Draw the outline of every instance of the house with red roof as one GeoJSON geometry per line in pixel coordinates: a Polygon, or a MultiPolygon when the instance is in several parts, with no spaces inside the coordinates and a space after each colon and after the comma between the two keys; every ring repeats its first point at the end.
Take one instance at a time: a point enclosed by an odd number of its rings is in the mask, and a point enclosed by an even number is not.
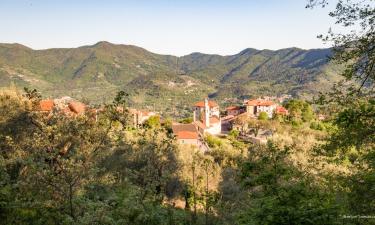
{"type": "Polygon", "coordinates": [[[47,113],[51,113],[54,108],[55,104],[54,106],[54,101],[51,99],[47,99],[43,100],[40,100],[38,105],[36,109],[36,111],[47,113]]]}
{"type": "Polygon", "coordinates": [[[193,145],[198,146],[199,142],[199,134],[195,125],[193,124],[182,124],[174,123],[173,125],[172,123],[172,128],[173,132],[176,137],[177,141],[181,144],[189,144],[193,145]]]}
{"type": "Polygon", "coordinates": [[[246,111],[245,107],[239,106],[230,106],[226,108],[226,113],[229,117],[229,115],[236,116],[245,112],[246,111]]]}
{"type": "Polygon", "coordinates": [[[198,128],[198,132],[203,135],[206,133],[212,134],[213,135],[217,135],[221,133],[221,123],[220,112],[219,107],[217,103],[213,101],[210,101],[206,98],[204,101],[196,102],[193,108],[193,124],[198,128]]]}
{"type": "Polygon", "coordinates": [[[272,118],[277,106],[277,104],[272,101],[259,99],[255,99],[253,100],[249,100],[245,102],[246,108],[246,112],[247,112],[249,116],[255,117],[259,116],[259,113],[262,112],[266,112],[269,118],[272,118]]]}
{"type": "Polygon", "coordinates": [[[289,115],[289,114],[288,110],[284,107],[282,106],[277,106],[275,112],[276,114],[285,116],[288,115],[289,115]]]}
{"type": "Polygon", "coordinates": [[[72,116],[81,115],[85,113],[87,109],[87,106],[83,103],[76,101],[71,98],[64,97],[60,99],[46,99],[40,100],[37,107],[36,106],[36,111],[44,113],[60,113],[67,116],[72,116]]]}
{"type": "Polygon", "coordinates": [[[205,143],[195,124],[193,123],[189,124],[173,123],[172,125],[172,129],[175,136],[179,144],[187,145],[191,145],[196,147],[204,152],[209,151],[209,147],[205,143]]]}

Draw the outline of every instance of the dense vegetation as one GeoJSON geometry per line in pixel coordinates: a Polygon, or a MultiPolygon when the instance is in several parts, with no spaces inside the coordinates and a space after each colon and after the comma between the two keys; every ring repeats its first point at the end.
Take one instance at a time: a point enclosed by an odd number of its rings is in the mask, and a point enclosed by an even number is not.
{"type": "MultiPolygon", "coordinates": [[[[75,117],[68,117],[59,114],[47,115],[32,111],[41,96],[36,92],[30,91],[23,93],[15,89],[0,92],[0,132],[1,148],[0,219],[5,224],[216,224],[330,224],[355,223],[360,220],[345,221],[342,216],[357,213],[371,213],[372,209],[367,197],[362,194],[369,186],[358,185],[351,179],[361,179],[371,185],[371,173],[354,173],[360,154],[354,150],[343,158],[335,157],[337,161],[332,161],[330,156],[317,156],[314,147],[318,143],[333,144],[323,141],[328,132],[309,128],[316,120],[314,115],[313,121],[301,120],[298,126],[293,123],[301,115],[265,120],[247,120],[247,129],[270,129],[274,132],[272,140],[266,146],[250,144],[239,139],[239,132],[233,131],[226,139],[207,135],[206,140],[211,149],[206,155],[193,148],[177,145],[168,128],[168,123],[161,125],[159,117],[155,116],[145,123],[144,127],[136,128],[131,125],[127,111],[119,111],[118,107],[126,107],[125,94],[121,91],[112,103],[105,105],[96,122],[90,113],[75,117]]],[[[300,105],[304,109],[312,106],[304,102],[300,105]]],[[[321,122],[327,127],[332,127],[331,122],[321,122]]],[[[360,219],[365,223],[371,224],[371,219],[360,219]]],[[[337,125],[333,135],[340,135],[337,125]]]]}

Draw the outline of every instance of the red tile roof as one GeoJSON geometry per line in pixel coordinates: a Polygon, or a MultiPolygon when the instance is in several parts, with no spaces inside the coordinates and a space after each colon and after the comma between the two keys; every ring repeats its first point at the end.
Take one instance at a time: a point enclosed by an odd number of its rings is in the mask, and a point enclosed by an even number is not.
{"type": "Polygon", "coordinates": [[[177,139],[198,139],[198,133],[194,124],[173,124],[172,127],[173,132],[176,136],[177,139]]]}
{"type": "Polygon", "coordinates": [[[202,124],[202,122],[198,120],[194,122],[195,125],[200,128],[204,130],[205,129],[207,128],[203,122],[202,124]]]}
{"type": "Polygon", "coordinates": [[[223,122],[224,121],[229,121],[234,119],[236,117],[233,115],[229,115],[221,118],[223,122]]]}
{"type": "Polygon", "coordinates": [[[69,109],[73,112],[77,114],[81,114],[85,112],[86,108],[86,105],[80,102],[70,102],[68,105],[69,109]]]}
{"type": "Polygon", "coordinates": [[[276,113],[279,114],[287,115],[288,114],[288,110],[282,106],[277,106],[276,109],[276,113]]]}
{"type": "Polygon", "coordinates": [[[241,110],[241,107],[239,106],[230,106],[225,109],[227,110],[241,110]]]}
{"type": "Polygon", "coordinates": [[[275,103],[271,101],[261,100],[249,100],[247,103],[247,105],[252,106],[270,106],[275,104],[275,103]]]}
{"type": "Polygon", "coordinates": [[[47,100],[41,100],[39,103],[39,110],[42,111],[52,111],[54,106],[54,104],[53,100],[49,99],[45,99],[47,100]]]}
{"type": "MultiPolygon", "coordinates": [[[[208,101],[208,106],[211,108],[216,107],[219,105],[214,101],[208,101]]],[[[194,106],[197,107],[204,107],[204,103],[206,102],[203,101],[198,101],[200,102],[196,102],[194,106]]]]}
{"type": "Polygon", "coordinates": [[[178,133],[177,136],[178,139],[198,139],[198,133],[196,132],[182,131],[178,133]]]}

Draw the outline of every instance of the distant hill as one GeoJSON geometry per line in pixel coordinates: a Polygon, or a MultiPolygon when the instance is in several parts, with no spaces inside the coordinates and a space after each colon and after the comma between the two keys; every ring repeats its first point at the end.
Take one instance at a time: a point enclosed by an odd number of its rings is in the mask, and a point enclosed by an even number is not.
{"type": "Polygon", "coordinates": [[[328,49],[322,49],[304,50],[296,48],[281,49],[276,51],[266,50],[246,49],[235,55],[226,56],[195,53],[180,57],[156,54],[139,47],[128,45],[117,45],[106,42],[99,42],[94,45],[75,48],[68,48],[40,50],[34,50],[19,44],[0,44],[0,86],[8,86],[14,84],[19,87],[25,86],[38,89],[47,97],[52,97],[68,95],[77,98],[85,98],[94,103],[100,103],[110,101],[118,90],[124,90],[130,94],[130,102],[133,106],[159,111],[167,111],[175,116],[184,116],[193,102],[207,95],[221,100],[235,97],[240,98],[263,95],[274,95],[287,93],[298,96],[307,97],[330,88],[333,81],[339,79],[338,73],[339,67],[329,63],[327,58],[332,52],[328,49]]]}

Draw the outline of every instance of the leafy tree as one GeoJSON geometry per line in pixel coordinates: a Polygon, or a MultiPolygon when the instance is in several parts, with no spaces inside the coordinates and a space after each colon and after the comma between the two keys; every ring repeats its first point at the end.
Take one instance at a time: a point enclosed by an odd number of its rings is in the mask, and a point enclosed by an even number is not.
{"type": "MultiPolygon", "coordinates": [[[[341,82],[335,85],[331,93],[320,96],[319,102],[330,106],[334,115],[333,122],[335,129],[331,130],[326,144],[319,148],[319,153],[334,157],[338,155],[342,158],[346,157],[353,147],[358,154],[352,167],[353,173],[349,176],[344,176],[343,185],[349,187],[350,191],[348,195],[350,214],[370,214],[375,206],[375,201],[370,196],[375,196],[374,187],[375,144],[374,140],[375,132],[373,128],[375,123],[374,96],[374,83],[375,75],[374,71],[375,59],[375,51],[374,24],[375,8],[372,0],[359,1],[349,0],[329,1],[331,0],[310,0],[308,6],[312,8],[318,5],[326,6],[330,2],[334,2],[336,7],[330,14],[343,29],[350,32],[336,33],[331,28],[327,35],[321,37],[324,41],[333,43],[334,47],[334,55],[331,59],[335,62],[341,64],[346,68],[343,74],[346,82],[341,82]]],[[[360,221],[365,223],[365,220],[360,221]]]]}
{"type": "Polygon", "coordinates": [[[315,116],[311,105],[307,103],[305,103],[304,108],[302,110],[301,116],[303,121],[305,122],[309,122],[314,119],[315,116]]]}
{"type": "Polygon", "coordinates": [[[249,118],[246,114],[242,114],[238,116],[237,116],[234,121],[234,125],[239,126],[240,130],[241,133],[242,131],[242,133],[246,131],[247,127],[249,118]]]}
{"type": "Polygon", "coordinates": [[[155,116],[151,116],[150,118],[145,121],[144,125],[147,127],[152,128],[156,128],[161,126],[160,117],[161,116],[156,115],[155,116]]]}
{"type": "Polygon", "coordinates": [[[341,224],[339,218],[340,209],[334,200],[335,196],[324,190],[324,187],[319,186],[308,173],[302,172],[291,163],[288,159],[291,149],[287,148],[281,149],[274,144],[269,142],[267,147],[261,147],[256,149],[250,150],[248,159],[242,163],[240,177],[243,186],[250,196],[249,199],[243,200],[247,202],[247,207],[240,211],[237,216],[238,224],[341,224]]]}
{"type": "Polygon", "coordinates": [[[232,138],[237,138],[239,136],[240,132],[237,130],[232,130],[229,132],[229,136],[234,137],[232,138]]]}
{"type": "Polygon", "coordinates": [[[260,112],[258,118],[260,120],[267,120],[268,118],[268,114],[265,112],[260,112]]]}
{"type": "Polygon", "coordinates": [[[134,131],[137,136],[125,143],[121,141],[116,149],[107,156],[103,162],[108,172],[118,174],[121,180],[129,180],[142,189],[139,199],[140,202],[146,201],[161,203],[167,196],[172,197],[175,193],[175,188],[178,183],[175,172],[179,167],[178,161],[175,154],[177,147],[173,140],[173,138],[165,134],[163,129],[159,128],[134,131]]]}
{"type": "Polygon", "coordinates": [[[299,122],[299,121],[310,122],[315,116],[311,105],[305,101],[304,100],[292,99],[285,104],[285,106],[288,110],[290,115],[291,120],[299,122]]]}
{"type": "Polygon", "coordinates": [[[346,69],[342,75],[349,80],[353,79],[360,82],[359,88],[354,88],[358,91],[361,91],[363,87],[373,84],[375,78],[374,67],[375,60],[374,35],[374,20],[375,10],[371,0],[358,1],[352,0],[308,0],[307,7],[312,8],[320,5],[324,7],[330,2],[336,5],[335,9],[328,14],[335,19],[337,25],[341,25],[344,31],[350,31],[348,32],[337,33],[331,28],[326,36],[320,35],[323,41],[333,43],[334,45],[334,55],[333,60],[341,64],[345,65],[346,69]]]}
{"type": "Polygon", "coordinates": [[[218,138],[212,135],[209,135],[209,134],[205,136],[205,140],[207,143],[209,147],[213,148],[217,147],[221,147],[223,145],[222,141],[218,138]]]}
{"type": "Polygon", "coordinates": [[[171,118],[165,118],[163,124],[162,124],[165,129],[166,129],[168,133],[172,133],[173,132],[172,127],[173,119],[171,118]]]}
{"type": "Polygon", "coordinates": [[[185,124],[189,124],[193,122],[193,118],[191,117],[186,117],[188,118],[184,118],[179,121],[181,123],[185,124]]]}
{"type": "Polygon", "coordinates": [[[248,121],[248,125],[250,132],[252,132],[256,138],[258,136],[259,132],[260,131],[264,129],[273,129],[272,122],[267,120],[256,120],[252,119],[248,121]]]}

